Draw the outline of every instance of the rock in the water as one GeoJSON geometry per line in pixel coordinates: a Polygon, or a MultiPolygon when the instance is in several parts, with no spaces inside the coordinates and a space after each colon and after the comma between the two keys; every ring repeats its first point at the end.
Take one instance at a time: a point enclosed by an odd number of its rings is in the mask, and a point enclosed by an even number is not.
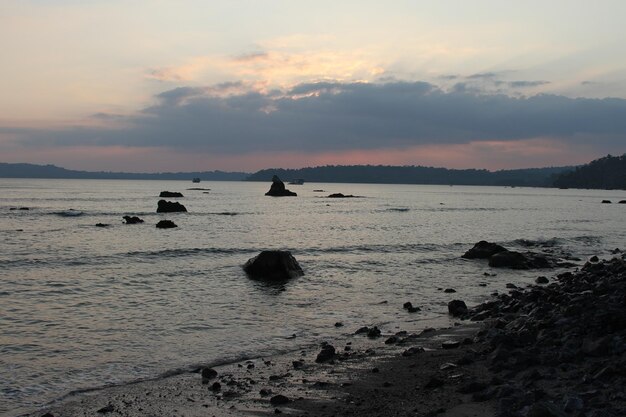
{"type": "Polygon", "coordinates": [[[547,284],[549,281],[547,277],[543,276],[540,276],[536,278],[535,282],[538,284],[547,284]]]}
{"type": "Polygon", "coordinates": [[[177,202],[172,202],[164,200],[159,200],[158,203],[157,213],[183,212],[187,212],[187,210],[184,205],[181,204],[177,202]]]}
{"type": "Polygon", "coordinates": [[[96,223],[95,226],[97,227],[104,228],[109,226],[109,224],[100,223],[96,223]]]}
{"type": "Polygon", "coordinates": [[[144,223],[144,220],[136,216],[126,216],[128,215],[122,217],[124,218],[125,224],[137,224],[144,223]]]}
{"type": "Polygon", "coordinates": [[[251,276],[261,278],[282,280],[297,277],[305,274],[296,260],[289,251],[264,251],[255,257],[247,261],[243,267],[246,273],[251,276]]]}
{"type": "Polygon", "coordinates": [[[162,191],[159,196],[159,197],[166,198],[177,198],[184,197],[182,193],[178,192],[162,191]]]}
{"type": "Polygon", "coordinates": [[[529,267],[527,262],[527,258],[521,253],[514,251],[510,251],[506,250],[495,254],[489,258],[489,266],[494,267],[502,267],[516,269],[528,269],[529,267]]]}
{"type": "Polygon", "coordinates": [[[269,196],[279,197],[286,196],[297,196],[297,193],[291,191],[285,188],[285,186],[278,176],[274,175],[272,179],[272,184],[270,190],[264,195],[269,196]]]}
{"type": "Polygon", "coordinates": [[[595,256],[592,256],[589,260],[589,262],[595,263],[599,262],[599,258],[598,257],[594,255],[595,256]]]}
{"type": "Polygon", "coordinates": [[[173,221],[169,220],[160,220],[156,225],[157,228],[163,229],[174,228],[178,227],[173,221]]]}
{"type": "Polygon", "coordinates": [[[355,198],[355,196],[353,195],[345,195],[341,193],[335,193],[328,195],[327,198],[355,198]]]}
{"type": "Polygon", "coordinates": [[[270,399],[270,403],[275,406],[279,405],[283,405],[289,403],[289,398],[283,395],[279,395],[281,394],[274,396],[270,399]]]}
{"type": "Polygon", "coordinates": [[[454,349],[459,347],[460,346],[460,342],[458,341],[445,341],[443,342],[442,343],[442,348],[445,349],[454,349]]]}
{"type": "Polygon", "coordinates": [[[324,345],[319,353],[316,358],[315,362],[320,363],[328,361],[334,358],[336,353],[335,348],[331,345],[324,345]]]}
{"type": "Polygon", "coordinates": [[[367,333],[367,337],[372,338],[376,338],[381,336],[381,332],[379,328],[376,326],[372,327],[374,328],[369,329],[369,330],[367,333]]]}
{"type": "Polygon", "coordinates": [[[506,251],[505,248],[497,244],[488,242],[483,240],[475,244],[473,248],[469,249],[462,257],[468,259],[486,259],[500,252],[506,251]]]}
{"type": "Polygon", "coordinates": [[[444,293],[456,293],[456,290],[451,288],[446,288],[444,291],[444,293]]]}
{"type": "Polygon", "coordinates": [[[621,200],[617,203],[620,204],[626,204],[626,200],[621,200]]]}
{"type": "Polygon", "coordinates": [[[448,303],[448,308],[449,314],[455,317],[459,317],[464,315],[467,314],[468,310],[467,306],[465,302],[461,300],[453,300],[448,303]]]}
{"type": "Polygon", "coordinates": [[[602,203],[605,204],[610,204],[612,203],[611,200],[602,200],[602,203]]]}

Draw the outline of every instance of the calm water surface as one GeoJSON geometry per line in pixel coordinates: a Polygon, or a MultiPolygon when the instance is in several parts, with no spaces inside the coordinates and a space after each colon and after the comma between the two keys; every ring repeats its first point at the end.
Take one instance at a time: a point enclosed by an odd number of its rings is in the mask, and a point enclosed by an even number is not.
{"type": "Polygon", "coordinates": [[[458,257],[478,240],[486,239],[519,249],[525,244],[541,244],[558,254],[567,252],[583,259],[593,254],[608,256],[608,250],[625,245],[626,205],[600,204],[601,199],[625,200],[624,192],[484,187],[338,184],[308,184],[288,187],[298,193],[298,198],[265,198],[269,183],[66,180],[30,180],[0,179],[0,416],[10,416],[28,411],[71,391],[154,377],[200,364],[211,364],[292,350],[311,343],[347,335],[360,326],[377,324],[386,332],[447,324],[446,303],[454,297],[475,305],[495,290],[503,291],[505,283],[531,283],[540,272],[497,271],[497,276],[483,276],[492,270],[483,261],[466,261],[458,257]],[[269,285],[247,278],[240,265],[264,249],[290,249],[307,274],[284,285],[269,285]],[[164,190],[181,191],[189,213],[155,214],[159,193],[164,190]],[[140,225],[122,225],[122,215],[138,215],[147,222],[140,225]],[[164,218],[177,222],[178,229],[160,230],[153,226],[164,218]],[[410,315],[401,309],[406,300],[422,307],[422,312],[410,315]],[[338,200],[323,197],[336,191],[365,198],[338,200]],[[442,288],[454,287],[458,294],[444,294],[442,288]],[[13,207],[30,207],[29,211],[9,210],[13,207]],[[186,190],[197,185],[211,190],[186,190]],[[110,223],[108,228],[95,227],[96,223],[110,223]],[[340,320],[346,327],[333,327],[340,320]]]}

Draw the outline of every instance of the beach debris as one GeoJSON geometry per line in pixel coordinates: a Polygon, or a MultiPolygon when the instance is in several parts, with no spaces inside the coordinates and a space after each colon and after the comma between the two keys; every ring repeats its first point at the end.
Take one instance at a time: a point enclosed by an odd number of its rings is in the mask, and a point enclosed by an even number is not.
{"type": "Polygon", "coordinates": [[[453,300],[448,303],[448,313],[454,317],[459,317],[464,315],[467,314],[468,310],[467,306],[465,302],[461,300],[453,300]]]}
{"type": "Polygon", "coordinates": [[[178,192],[162,191],[159,196],[159,197],[166,198],[177,198],[184,197],[182,193],[178,192]]]}
{"type": "Polygon", "coordinates": [[[125,222],[125,224],[137,224],[144,223],[144,220],[136,216],[130,216],[126,215],[122,217],[125,222]]]}
{"type": "Polygon", "coordinates": [[[297,196],[297,193],[291,191],[285,188],[284,184],[277,175],[274,175],[272,179],[272,184],[269,191],[264,195],[269,196],[277,197],[290,196],[297,196]]]}
{"type": "Polygon", "coordinates": [[[334,346],[333,346],[329,344],[325,344],[322,348],[320,352],[318,354],[315,361],[316,363],[320,363],[328,361],[334,359],[336,352],[334,346]]]}
{"type": "Polygon", "coordinates": [[[280,251],[272,250],[270,251],[263,251],[258,255],[250,259],[244,264],[243,269],[249,276],[266,279],[277,280],[283,280],[298,277],[304,275],[302,268],[289,251],[280,251]]]}
{"type": "Polygon", "coordinates": [[[159,200],[158,202],[157,213],[161,213],[184,212],[188,212],[185,206],[178,202],[172,202],[164,200],[159,200]]]}
{"type": "Polygon", "coordinates": [[[174,228],[178,227],[173,221],[169,220],[160,220],[156,225],[157,228],[163,229],[174,228]]]}

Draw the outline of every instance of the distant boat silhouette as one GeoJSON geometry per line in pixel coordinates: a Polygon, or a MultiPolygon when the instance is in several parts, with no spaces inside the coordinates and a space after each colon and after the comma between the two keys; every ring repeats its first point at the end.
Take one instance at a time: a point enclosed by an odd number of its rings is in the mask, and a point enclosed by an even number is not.
{"type": "Polygon", "coordinates": [[[304,183],[304,179],[294,179],[290,182],[288,183],[291,185],[303,185],[304,183]]]}
{"type": "Polygon", "coordinates": [[[192,182],[195,183],[200,183],[201,179],[197,177],[196,177],[192,179],[192,182]]]}

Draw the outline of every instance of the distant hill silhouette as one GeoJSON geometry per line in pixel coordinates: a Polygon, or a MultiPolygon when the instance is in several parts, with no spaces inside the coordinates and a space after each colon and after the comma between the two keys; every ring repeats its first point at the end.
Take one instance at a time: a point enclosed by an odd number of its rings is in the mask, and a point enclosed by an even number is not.
{"type": "Polygon", "coordinates": [[[112,172],[94,172],[70,170],[52,165],[41,165],[22,163],[0,163],[0,177],[7,178],[44,178],[67,179],[131,179],[164,180],[191,180],[195,177],[208,181],[241,181],[250,173],[236,172],[208,171],[204,172],[153,173],[134,173],[112,172]]]}
{"type": "Polygon", "coordinates": [[[297,169],[267,169],[259,171],[247,177],[247,181],[271,181],[272,175],[277,175],[282,179],[287,181],[297,178],[301,178],[309,182],[354,183],[383,183],[406,184],[478,185],[521,186],[532,186],[543,187],[552,186],[554,176],[573,169],[573,167],[562,167],[504,170],[492,172],[487,170],[469,169],[462,170],[417,166],[388,166],[357,165],[353,166],[326,166],[297,169]]]}
{"type": "Polygon", "coordinates": [[[562,188],[580,188],[603,189],[626,189],[626,154],[619,156],[607,156],[593,161],[588,164],[578,167],[572,171],[563,173],[557,176],[554,181],[554,186],[562,188]]]}

